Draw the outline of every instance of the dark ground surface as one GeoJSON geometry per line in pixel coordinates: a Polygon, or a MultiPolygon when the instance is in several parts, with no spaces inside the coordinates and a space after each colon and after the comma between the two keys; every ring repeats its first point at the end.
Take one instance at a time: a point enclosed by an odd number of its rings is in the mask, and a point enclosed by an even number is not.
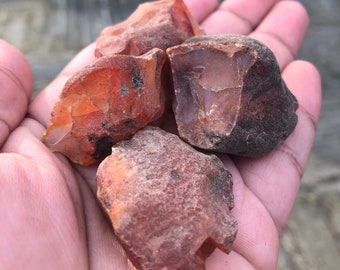
{"type": "MultiPolygon", "coordinates": [[[[311,61],[318,67],[323,79],[323,104],[319,127],[309,165],[303,179],[300,193],[288,225],[282,237],[279,269],[303,270],[308,269],[340,269],[340,136],[340,63],[340,0],[300,0],[306,7],[311,17],[311,26],[299,57],[311,61]]],[[[0,37],[7,40],[23,51],[33,68],[36,83],[35,88],[37,92],[55,77],[64,65],[82,48],[96,38],[103,27],[120,21],[127,17],[140,1],[134,0],[121,0],[117,1],[99,0],[74,1],[70,0],[0,0],[0,37]]]]}

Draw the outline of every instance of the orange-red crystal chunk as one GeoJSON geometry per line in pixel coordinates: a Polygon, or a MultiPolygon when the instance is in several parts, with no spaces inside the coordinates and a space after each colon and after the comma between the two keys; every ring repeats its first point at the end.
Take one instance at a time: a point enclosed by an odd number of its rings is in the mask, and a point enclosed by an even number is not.
{"type": "Polygon", "coordinates": [[[105,55],[112,54],[141,55],[154,48],[159,48],[165,51],[168,47],[180,44],[190,37],[204,34],[182,0],[162,0],[160,1],[155,1],[142,4],[131,14],[129,18],[122,22],[104,29],[97,40],[97,44],[95,54],[96,58],[105,55]]]}
{"type": "Polygon", "coordinates": [[[166,87],[171,84],[171,76],[166,63],[167,59],[165,51],[168,47],[179,44],[190,37],[203,34],[182,0],[162,0],[142,4],[128,19],[121,23],[104,29],[97,40],[95,54],[98,59],[95,63],[82,69],[66,83],[60,98],[52,113],[51,123],[42,139],[50,149],[65,154],[71,161],[83,165],[91,165],[99,162],[110,153],[113,144],[132,135],[141,128],[161,117],[163,112],[165,99],[164,92],[171,91],[166,87]]]}
{"type": "Polygon", "coordinates": [[[119,55],[107,56],[100,58],[91,65],[86,67],[81,70],[67,82],[60,97],[60,101],[54,107],[50,124],[43,138],[44,143],[53,151],[57,151],[66,155],[71,161],[83,165],[89,165],[98,163],[110,153],[112,145],[118,141],[128,138],[145,126],[161,117],[164,109],[164,88],[166,84],[162,78],[162,70],[167,58],[165,52],[159,49],[154,49],[141,56],[125,56],[119,55]]]}

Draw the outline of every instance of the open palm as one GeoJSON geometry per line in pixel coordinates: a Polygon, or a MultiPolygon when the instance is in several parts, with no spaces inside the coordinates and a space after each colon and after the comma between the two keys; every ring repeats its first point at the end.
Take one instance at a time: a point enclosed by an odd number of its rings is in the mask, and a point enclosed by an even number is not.
{"type": "MultiPolygon", "coordinates": [[[[133,269],[116,240],[111,227],[100,208],[95,196],[96,188],[95,167],[85,168],[73,164],[60,154],[53,154],[41,143],[40,138],[48,125],[51,111],[66,80],[80,68],[93,60],[94,44],[81,51],[52,83],[31,102],[30,98],[32,87],[32,79],[28,65],[20,53],[4,42],[0,40],[0,145],[2,146],[0,158],[0,214],[1,218],[0,233],[0,269],[133,269]]],[[[218,7],[217,1],[207,0],[186,0],[188,5],[197,19],[208,34],[229,33],[247,34],[267,44],[274,52],[278,60],[287,85],[296,96],[300,104],[297,113],[299,118],[298,125],[287,141],[276,150],[259,159],[235,158],[219,155],[232,174],[234,181],[235,207],[232,212],[239,224],[239,231],[231,253],[226,255],[217,250],[207,259],[207,269],[276,269],[279,246],[279,236],[286,223],[296,197],[303,172],[306,165],[313,141],[319,114],[321,98],[320,78],[318,73],[312,65],[306,62],[294,60],[303,39],[308,23],[308,17],[301,5],[294,1],[254,0],[227,0],[218,7]]]]}

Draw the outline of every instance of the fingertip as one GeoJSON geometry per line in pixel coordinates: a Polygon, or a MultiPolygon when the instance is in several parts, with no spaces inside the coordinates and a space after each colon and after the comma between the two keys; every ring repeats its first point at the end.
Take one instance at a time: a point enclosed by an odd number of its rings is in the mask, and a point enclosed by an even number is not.
{"type": "Polygon", "coordinates": [[[88,65],[96,59],[95,56],[94,52],[96,47],[96,42],[93,42],[87,46],[74,56],[74,57],[64,68],[61,72],[60,75],[64,76],[65,77],[70,77],[73,75],[83,67],[88,65]]]}
{"type": "Polygon", "coordinates": [[[95,44],[94,42],[79,52],[64,68],[54,80],[34,98],[30,105],[29,112],[30,116],[46,127],[49,125],[50,121],[51,113],[55,105],[58,101],[63,88],[68,79],[70,78],[83,67],[88,65],[95,60],[94,54],[95,44]]]}
{"type": "Polygon", "coordinates": [[[31,97],[33,90],[33,76],[31,68],[29,63],[25,57],[22,52],[6,41],[0,38],[0,67],[1,67],[9,71],[15,77],[16,83],[20,84],[23,88],[25,95],[29,98],[31,97]]]}
{"type": "Polygon", "coordinates": [[[243,24],[247,24],[249,28],[248,34],[251,30],[255,28],[272,7],[276,4],[277,0],[254,0],[250,1],[246,0],[229,0],[227,1],[223,1],[220,6],[220,9],[227,10],[237,16],[243,20],[243,24]]]}
{"type": "Polygon", "coordinates": [[[305,37],[308,28],[309,22],[309,18],[308,14],[306,10],[302,4],[296,1],[279,1],[272,9],[263,20],[252,34],[255,35],[258,33],[263,34],[274,37],[282,43],[282,45],[286,46],[294,57],[296,56],[305,37]]]}
{"type": "Polygon", "coordinates": [[[33,91],[33,78],[30,66],[24,56],[20,51],[4,40],[0,39],[0,135],[0,146],[4,143],[11,131],[17,127],[24,117],[27,112],[28,105],[33,91]]]}
{"type": "Polygon", "coordinates": [[[198,23],[200,23],[211,13],[218,7],[218,1],[216,0],[184,0],[185,3],[198,23]]]}
{"type": "Polygon", "coordinates": [[[286,27],[281,28],[281,30],[285,36],[286,43],[296,55],[298,52],[305,38],[309,25],[309,15],[306,9],[303,4],[298,1],[283,1],[278,3],[278,9],[281,5],[282,10],[283,10],[282,14],[292,14],[287,16],[287,21],[291,21],[288,24],[287,22],[286,27]],[[292,35],[297,28],[300,34],[292,35]]]}
{"type": "Polygon", "coordinates": [[[290,63],[283,71],[282,75],[288,87],[296,97],[298,101],[300,106],[307,110],[316,126],[318,121],[320,113],[322,100],[322,93],[321,78],[320,74],[318,70],[312,63],[302,60],[298,60],[290,63]]]}

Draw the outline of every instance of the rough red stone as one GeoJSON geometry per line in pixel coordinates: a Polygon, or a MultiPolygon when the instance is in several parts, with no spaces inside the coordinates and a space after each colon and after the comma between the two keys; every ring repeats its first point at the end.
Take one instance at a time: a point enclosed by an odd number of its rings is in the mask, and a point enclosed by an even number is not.
{"type": "Polygon", "coordinates": [[[233,206],[232,181],[232,176],[219,159],[214,155],[206,155],[197,151],[176,136],[155,127],[148,127],[139,131],[130,140],[121,142],[114,146],[111,154],[100,165],[97,172],[97,197],[111,220],[115,233],[127,252],[137,269],[150,270],[171,270],[175,269],[188,270],[204,270],[204,260],[216,247],[228,253],[234,240],[237,229],[236,221],[230,214],[230,210],[233,206]]]}
{"type": "Polygon", "coordinates": [[[129,18],[122,22],[104,29],[97,40],[95,54],[96,58],[104,55],[113,54],[136,55],[141,55],[154,48],[159,48],[163,50],[167,48],[181,43],[190,37],[203,34],[190,12],[182,0],[162,0],[149,2],[142,4],[131,14],[129,18]]]}
{"type": "Polygon", "coordinates": [[[281,76],[280,69],[273,53],[263,44],[248,37],[237,35],[221,35],[217,36],[209,36],[195,37],[188,40],[183,44],[167,49],[171,64],[176,98],[174,100],[173,107],[180,136],[191,144],[204,149],[209,149],[244,156],[260,156],[272,150],[288,137],[295,127],[297,122],[297,117],[295,111],[297,107],[297,100],[287,88],[281,76]]]}
{"type": "Polygon", "coordinates": [[[110,154],[112,145],[118,141],[129,138],[138,130],[161,117],[164,109],[164,87],[166,83],[163,77],[162,70],[167,58],[165,52],[159,49],[154,49],[142,56],[124,56],[118,55],[102,57],[92,64],[82,69],[66,83],[62,91],[59,102],[54,107],[50,124],[43,138],[43,142],[53,151],[61,152],[74,162],[83,165],[89,165],[97,163],[110,154]]]}

